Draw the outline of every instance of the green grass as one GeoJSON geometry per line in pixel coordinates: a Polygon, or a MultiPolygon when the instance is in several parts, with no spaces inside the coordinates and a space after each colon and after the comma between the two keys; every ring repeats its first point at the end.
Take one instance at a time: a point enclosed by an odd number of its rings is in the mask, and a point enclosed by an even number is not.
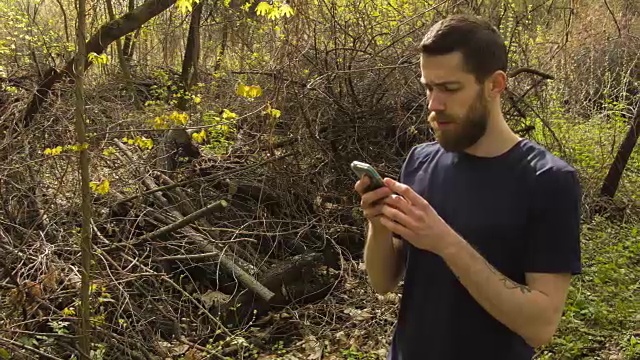
{"type": "Polygon", "coordinates": [[[553,342],[539,354],[538,359],[605,359],[617,355],[616,359],[640,359],[640,271],[640,225],[613,224],[601,218],[597,218],[592,222],[583,226],[583,274],[574,279],[559,330],[553,342]]]}

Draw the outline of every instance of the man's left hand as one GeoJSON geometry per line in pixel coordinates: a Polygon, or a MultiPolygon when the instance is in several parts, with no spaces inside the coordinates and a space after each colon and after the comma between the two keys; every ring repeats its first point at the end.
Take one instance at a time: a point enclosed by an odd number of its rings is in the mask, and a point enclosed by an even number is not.
{"type": "Polygon", "coordinates": [[[392,191],[400,195],[393,195],[387,198],[382,209],[382,215],[379,222],[393,232],[401,236],[418,248],[441,255],[460,238],[454,230],[444,221],[424,198],[419,195],[410,187],[387,177],[384,182],[392,191]]]}

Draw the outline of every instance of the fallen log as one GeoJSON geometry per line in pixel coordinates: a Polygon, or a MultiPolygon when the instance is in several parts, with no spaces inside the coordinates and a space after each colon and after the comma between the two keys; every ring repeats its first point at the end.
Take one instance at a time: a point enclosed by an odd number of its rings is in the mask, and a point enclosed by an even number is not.
{"type": "Polygon", "coordinates": [[[308,275],[311,271],[316,271],[323,266],[323,255],[319,253],[306,253],[292,257],[274,266],[259,277],[259,282],[275,293],[273,299],[269,302],[256,298],[254,294],[247,292],[238,293],[226,303],[221,305],[218,310],[223,321],[228,326],[240,326],[264,315],[275,307],[283,307],[294,302],[299,303],[300,298],[305,297],[306,302],[312,302],[320,299],[326,295],[332,286],[328,284],[320,284],[319,288],[315,288],[310,282],[308,275]],[[311,291],[299,291],[297,295],[288,293],[285,288],[294,284],[300,284],[313,287],[311,291]]]}

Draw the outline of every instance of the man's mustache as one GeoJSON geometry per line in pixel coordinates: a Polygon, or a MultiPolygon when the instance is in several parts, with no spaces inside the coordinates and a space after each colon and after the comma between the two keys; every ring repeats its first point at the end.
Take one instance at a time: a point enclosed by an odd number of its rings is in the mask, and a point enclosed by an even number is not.
{"type": "Polygon", "coordinates": [[[456,117],[446,113],[442,112],[431,112],[429,116],[429,121],[432,122],[456,122],[457,118],[456,117]]]}

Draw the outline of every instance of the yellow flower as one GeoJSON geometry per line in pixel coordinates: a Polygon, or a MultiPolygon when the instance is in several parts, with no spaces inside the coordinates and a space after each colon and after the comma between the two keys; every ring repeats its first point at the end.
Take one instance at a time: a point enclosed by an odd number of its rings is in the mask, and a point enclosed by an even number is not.
{"type": "Polygon", "coordinates": [[[206,138],[206,133],[204,129],[197,133],[193,133],[192,136],[193,140],[197,142],[198,143],[202,143],[206,138]]]}
{"type": "Polygon", "coordinates": [[[110,156],[116,153],[116,152],[115,148],[111,147],[110,147],[106,149],[101,153],[106,156],[110,156]]]}
{"type": "Polygon", "coordinates": [[[236,89],[236,93],[237,95],[249,98],[254,98],[259,96],[262,94],[262,90],[260,86],[258,85],[249,85],[251,86],[240,84],[236,89]]]}
{"type": "Polygon", "coordinates": [[[169,116],[169,119],[178,125],[186,125],[189,119],[188,115],[185,113],[179,113],[175,111],[169,116]]]}
{"type": "Polygon", "coordinates": [[[90,182],[90,186],[91,190],[98,194],[103,195],[108,193],[110,189],[110,184],[109,180],[106,179],[99,183],[97,182],[90,182]]]}
{"type": "Polygon", "coordinates": [[[58,146],[54,148],[48,148],[44,150],[44,154],[47,155],[55,156],[60,154],[62,152],[63,148],[62,146],[58,146]]]}
{"type": "Polygon", "coordinates": [[[237,118],[237,114],[236,114],[232,112],[227,109],[224,109],[222,114],[222,118],[226,120],[231,120],[237,118]]]}

